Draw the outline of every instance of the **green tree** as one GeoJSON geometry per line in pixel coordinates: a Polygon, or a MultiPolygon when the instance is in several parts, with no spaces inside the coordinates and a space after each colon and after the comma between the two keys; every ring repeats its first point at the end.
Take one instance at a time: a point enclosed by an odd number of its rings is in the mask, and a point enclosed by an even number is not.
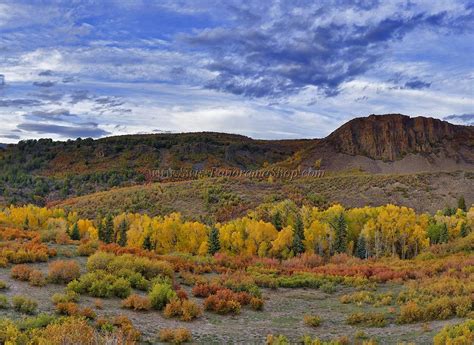
{"type": "Polygon", "coordinates": [[[458,200],[458,209],[460,209],[465,212],[467,211],[466,203],[464,197],[465,196],[461,196],[458,200]]]}
{"type": "Polygon", "coordinates": [[[273,216],[272,221],[272,223],[277,230],[279,231],[283,228],[282,223],[282,219],[281,215],[279,211],[276,211],[273,216]]]}
{"type": "Polygon", "coordinates": [[[98,235],[99,240],[105,242],[106,235],[105,232],[105,228],[104,226],[102,217],[99,217],[97,221],[97,225],[98,235]]]}
{"type": "Polygon", "coordinates": [[[430,244],[435,244],[440,243],[440,238],[443,226],[443,224],[438,224],[434,222],[432,222],[428,225],[427,232],[428,237],[430,240],[430,244]]]}
{"type": "Polygon", "coordinates": [[[29,221],[28,214],[25,218],[23,225],[23,229],[26,230],[30,229],[29,228],[29,221]]]}
{"type": "Polygon", "coordinates": [[[447,225],[444,222],[441,227],[441,229],[439,239],[439,243],[447,243],[449,239],[449,233],[447,225]]]}
{"type": "Polygon", "coordinates": [[[330,225],[332,226],[335,232],[334,246],[333,246],[335,253],[342,253],[346,252],[347,246],[347,236],[348,228],[346,220],[343,214],[344,213],[340,213],[330,225]]]}
{"type": "Polygon", "coordinates": [[[304,246],[303,242],[305,238],[304,235],[304,226],[300,216],[297,216],[295,224],[295,227],[293,239],[292,248],[295,255],[303,253],[305,249],[304,246]]]}
{"type": "Polygon", "coordinates": [[[105,221],[104,238],[104,242],[107,243],[113,243],[114,231],[113,217],[109,214],[108,214],[105,221]]]}
{"type": "Polygon", "coordinates": [[[366,242],[365,237],[361,234],[358,239],[357,243],[356,252],[356,256],[361,259],[366,259],[367,257],[367,253],[366,242]]]}
{"type": "Polygon", "coordinates": [[[148,227],[148,231],[144,239],[144,241],[142,245],[143,248],[147,250],[153,250],[155,249],[153,244],[151,240],[151,234],[153,229],[152,228],[151,223],[148,227]]]}
{"type": "Polygon", "coordinates": [[[127,222],[125,219],[120,222],[118,230],[119,237],[118,240],[118,244],[123,247],[125,247],[127,243],[127,235],[128,227],[129,227],[127,222]]]}
{"type": "Polygon", "coordinates": [[[80,235],[79,228],[77,222],[73,225],[70,236],[72,240],[80,240],[80,235]]]}
{"type": "Polygon", "coordinates": [[[467,225],[466,222],[463,222],[461,225],[460,233],[461,237],[465,237],[469,234],[470,230],[467,225]]]}
{"type": "Polygon", "coordinates": [[[208,241],[208,254],[213,255],[219,251],[221,247],[220,246],[219,232],[218,232],[217,228],[213,227],[212,227],[209,234],[208,241]]]}
{"type": "Polygon", "coordinates": [[[148,250],[152,250],[152,247],[151,238],[149,234],[148,233],[145,237],[142,245],[143,249],[148,250]]]}

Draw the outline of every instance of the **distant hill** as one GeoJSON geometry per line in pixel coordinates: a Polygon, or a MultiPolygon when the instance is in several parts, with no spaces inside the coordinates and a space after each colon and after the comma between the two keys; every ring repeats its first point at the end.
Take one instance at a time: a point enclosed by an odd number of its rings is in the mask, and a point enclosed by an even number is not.
{"type": "Polygon", "coordinates": [[[210,222],[223,221],[243,215],[263,203],[291,199],[299,205],[305,204],[324,208],[338,201],[347,207],[379,206],[391,203],[411,207],[420,212],[434,212],[447,206],[452,207],[457,205],[457,200],[462,194],[469,206],[474,200],[474,172],[455,171],[411,174],[354,174],[331,175],[321,178],[303,178],[292,180],[259,181],[255,179],[216,178],[199,180],[149,184],[114,189],[52,203],[50,206],[57,206],[77,211],[81,216],[93,218],[99,214],[127,212],[141,212],[153,215],[164,215],[174,212],[180,212],[185,218],[210,222]]]}
{"type": "Polygon", "coordinates": [[[409,173],[466,170],[474,170],[474,127],[455,125],[436,119],[421,117],[413,118],[398,114],[372,115],[351,120],[323,139],[287,140],[255,140],[245,136],[211,132],[171,134],[130,135],[110,137],[94,140],[90,138],[55,142],[50,139],[28,140],[0,149],[0,202],[9,203],[33,202],[40,204],[121,186],[140,184],[144,182],[143,169],[173,168],[202,169],[215,167],[249,169],[257,169],[267,166],[291,168],[317,167],[331,172],[360,171],[371,173],[409,173]]]}

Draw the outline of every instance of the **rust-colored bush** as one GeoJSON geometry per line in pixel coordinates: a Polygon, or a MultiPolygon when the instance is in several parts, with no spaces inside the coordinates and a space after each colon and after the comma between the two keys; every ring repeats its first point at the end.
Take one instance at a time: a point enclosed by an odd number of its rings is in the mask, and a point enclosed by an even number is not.
{"type": "Polygon", "coordinates": [[[79,278],[80,274],[80,269],[79,265],[76,261],[72,260],[59,260],[50,263],[48,268],[50,273],[48,273],[50,281],[54,283],[68,283],[75,279],[79,278]]]}
{"type": "Polygon", "coordinates": [[[160,329],[159,335],[160,341],[168,343],[176,344],[180,344],[188,342],[192,340],[192,335],[190,331],[188,329],[184,328],[176,328],[174,329],[166,328],[161,330],[160,329]]]}
{"type": "Polygon", "coordinates": [[[46,279],[43,273],[39,270],[33,269],[30,273],[29,277],[29,281],[30,285],[35,286],[45,286],[47,283],[46,279]]]}
{"type": "Polygon", "coordinates": [[[11,277],[14,279],[24,281],[28,281],[30,277],[30,275],[33,270],[32,268],[25,264],[19,264],[21,265],[16,265],[12,267],[11,272],[11,277]]]}
{"type": "Polygon", "coordinates": [[[93,310],[93,309],[89,307],[85,307],[79,310],[79,315],[91,320],[95,319],[97,316],[97,315],[93,310]]]}
{"type": "Polygon", "coordinates": [[[250,301],[250,307],[254,310],[263,310],[264,302],[262,298],[254,297],[252,297],[250,301]]]}
{"type": "Polygon", "coordinates": [[[150,310],[151,308],[151,303],[150,299],[146,296],[141,296],[137,294],[132,294],[122,301],[122,307],[137,310],[150,310]]]}
{"type": "Polygon", "coordinates": [[[201,297],[204,298],[216,293],[217,293],[218,290],[222,289],[222,287],[216,284],[209,284],[207,283],[203,284],[199,283],[193,287],[192,292],[193,296],[197,297],[201,297]]]}
{"type": "Polygon", "coordinates": [[[56,311],[58,314],[71,316],[78,315],[79,313],[79,307],[76,303],[72,302],[61,302],[56,304],[56,311]]]}
{"type": "Polygon", "coordinates": [[[100,310],[103,309],[103,301],[99,299],[95,299],[94,302],[94,306],[95,308],[100,310]]]}
{"type": "Polygon", "coordinates": [[[235,293],[228,289],[221,289],[217,293],[206,298],[204,302],[204,306],[205,310],[212,311],[221,314],[229,314],[227,313],[235,314],[240,314],[241,304],[237,300],[236,293],[235,293]]]}
{"type": "Polygon", "coordinates": [[[116,315],[112,321],[112,324],[119,328],[121,332],[122,332],[125,339],[125,344],[132,344],[141,339],[141,334],[133,325],[133,324],[127,316],[123,315],[116,315]]]}
{"type": "Polygon", "coordinates": [[[182,290],[184,289],[179,289],[177,290],[176,291],[177,297],[182,300],[186,300],[188,299],[188,295],[187,295],[186,291],[182,290]]]}
{"type": "Polygon", "coordinates": [[[165,317],[171,318],[176,317],[183,321],[190,321],[202,315],[202,309],[194,302],[190,300],[186,300],[174,299],[165,306],[164,313],[165,317]]]}

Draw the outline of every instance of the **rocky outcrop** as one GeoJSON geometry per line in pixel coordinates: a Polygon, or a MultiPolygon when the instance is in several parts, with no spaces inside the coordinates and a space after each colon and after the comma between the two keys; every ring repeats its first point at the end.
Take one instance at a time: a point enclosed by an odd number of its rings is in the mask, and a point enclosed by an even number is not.
{"type": "Polygon", "coordinates": [[[461,147],[466,148],[470,151],[474,149],[474,127],[453,125],[447,122],[432,118],[420,117],[413,118],[399,114],[390,114],[386,115],[371,115],[367,117],[353,119],[336,130],[323,140],[328,145],[335,149],[339,153],[363,156],[376,160],[395,161],[403,158],[408,154],[440,154],[454,157],[459,154],[461,147]]]}

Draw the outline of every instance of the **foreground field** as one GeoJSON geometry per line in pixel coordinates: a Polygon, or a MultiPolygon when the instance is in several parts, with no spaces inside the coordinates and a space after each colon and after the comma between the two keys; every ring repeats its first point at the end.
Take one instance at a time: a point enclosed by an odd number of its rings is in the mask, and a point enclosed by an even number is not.
{"type": "MultiPolygon", "coordinates": [[[[244,217],[221,223],[209,224],[183,219],[179,213],[157,218],[137,213],[108,214],[92,220],[80,218],[76,212],[30,206],[6,208],[0,211],[0,316],[0,344],[131,344],[144,343],[257,344],[280,345],[298,343],[307,345],[384,344],[410,343],[471,345],[474,339],[474,207],[468,208],[462,195],[455,207],[447,207],[433,215],[416,213],[413,209],[394,205],[346,209],[337,203],[327,208],[300,206],[290,200],[261,204],[244,217]]],[[[215,199],[211,192],[207,197],[211,205],[215,199]]]]}
{"type": "MultiPolygon", "coordinates": [[[[117,298],[103,299],[103,309],[95,309],[98,316],[123,314],[127,316],[142,334],[142,341],[155,342],[160,329],[182,327],[188,328],[192,333],[194,342],[203,344],[242,343],[264,343],[268,334],[283,334],[296,343],[305,334],[324,339],[346,336],[353,337],[358,333],[360,337],[377,339],[380,344],[396,344],[402,341],[413,342],[417,344],[430,344],[433,338],[445,325],[459,323],[463,319],[456,318],[448,320],[426,322],[404,325],[392,323],[384,327],[360,327],[348,325],[345,321],[349,315],[356,312],[376,311],[390,315],[390,306],[372,307],[365,305],[341,304],[340,297],[360,290],[347,287],[338,287],[334,293],[327,293],[319,289],[303,288],[261,289],[265,304],[263,311],[243,310],[239,315],[231,316],[205,312],[202,317],[192,322],[185,322],[166,318],[158,311],[131,311],[121,307],[121,300],[117,298]],[[303,320],[306,314],[317,314],[323,317],[321,325],[316,328],[306,325],[303,320]]],[[[10,268],[0,269],[0,279],[10,287],[4,294],[10,298],[15,294],[24,294],[38,301],[38,312],[54,314],[56,309],[50,299],[54,294],[63,292],[65,286],[50,284],[44,287],[32,287],[26,282],[16,281],[10,277],[10,268]]],[[[374,292],[381,293],[393,292],[397,293],[403,289],[402,284],[381,284],[374,292]]],[[[82,307],[94,307],[97,298],[82,295],[78,304],[82,307]]],[[[17,319],[25,316],[11,309],[1,309],[0,315],[17,319]]],[[[44,263],[31,265],[46,273],[48,264],[44,263]]],[[[85,258],[73,258],[84,266],[85,258]]],[[[191,289],[186,286],[187,293],[192,296],[191,289]]],[[[198,304],[200,299],[193,298],[198,304]]]]}
{"type": "MultiPolygon", "coordinates": [[[[119,315],[125,316],[140,333],[118,333],[123,342],[160,343],[160,330],[185,328],[190,331],[193,343],[204,344],[242,343],[249,344],[264,344],[270,334],[283,335],[292,343],[299,343],[303,336],[310,336],[315,345],[315,339],[331,341],[335,344],[364,343],[377,344],[397,344],[404,342],[419,344],[431,344],[435,336],[447,325],[459,324],[472,317],[473,270],[474,256],[462,254],[450,255],[441,260],[435,258],[405,262],[394,262],[393,269],[388,268],[387,262],[372,262],[360,267],[361,262],[344,256],[337,257],[325,264],[313,257],[304,257],[299,260],[292,259],[281,263],[253,258],[235,260],[219,257],[213,259],[176,255],[161,256],[151,260],[140,261],[126,259],[131,257],[113,254],[122,252],[118,247],[106,246],[88,258],[78,255],[78,249],[83,255],[83,245],[50,245],[52,256],[45,262],[11,265],[0,269],[0,279],[6,287],[1,293],[8,301],[0,311],[1,316],[16,320],[25,334],[31,334],[31,327],[44,327],[64,320],[61,315],[84,316],[93,322],[102,323],[119,315]],[[171,284],[180,297],[192,301],[200,311],[187,322],[168,315],[166,310],[148,306],[141,310],[124,309],[123,298],[135,293],[146,299],[151,296],[149,284],[137,284],[130,271],[141,271],[144,278],[150,270],[155,271],[159,265],[159,273],[150,282],[165,281],[164,275],[171,276],[171,284]],[[262,309],[241,305],[237,310],[224,308],[214,311],[206,307],[205,286],[238,291],[261,297],[263,304],[262,309]],[[128,276],[127,280],[134,282],[135,288],[128,285],[121,290],[93,289],[86,291],[77,288],[74,282],[83,281],[86,276],[103,270],[114,276],[128,276]],[[38,303],[36,309],[18,311],[10,304],[20,294],[38,303]],[[16,273],[19,267],[41,272],[45,280],[39,285],[30,273],[24,282],[16,273]],[[75,261],[80,268],[76,275],[66,270],[54,273],[54,263],[66,264],[72,268],[75,261]],[[64,297],[76,290],[74,301],[65,308],[58,300],[58,294],[64,297]],[[306,319],[309,315],[318,317],[318,324],[308,325],[306,319]],[[410,302],[420,306],[418,311],[406,311],[410,302]],[[336,274],[345,270],[344,275],[336,274]],[[361,315],[370,317],[364,320],[361,315]]],[[[468,334],[464,341],[455,344],[469,344],[473,335],[468,334]]],[[[286,343],[279,338],[267,343],[280,344],[286,343]]],[[[0,340],[5,341],[5,331],[0,331],[0,340]]],[[[474,237],[466,239],[472,247],[474,237]]]]}

